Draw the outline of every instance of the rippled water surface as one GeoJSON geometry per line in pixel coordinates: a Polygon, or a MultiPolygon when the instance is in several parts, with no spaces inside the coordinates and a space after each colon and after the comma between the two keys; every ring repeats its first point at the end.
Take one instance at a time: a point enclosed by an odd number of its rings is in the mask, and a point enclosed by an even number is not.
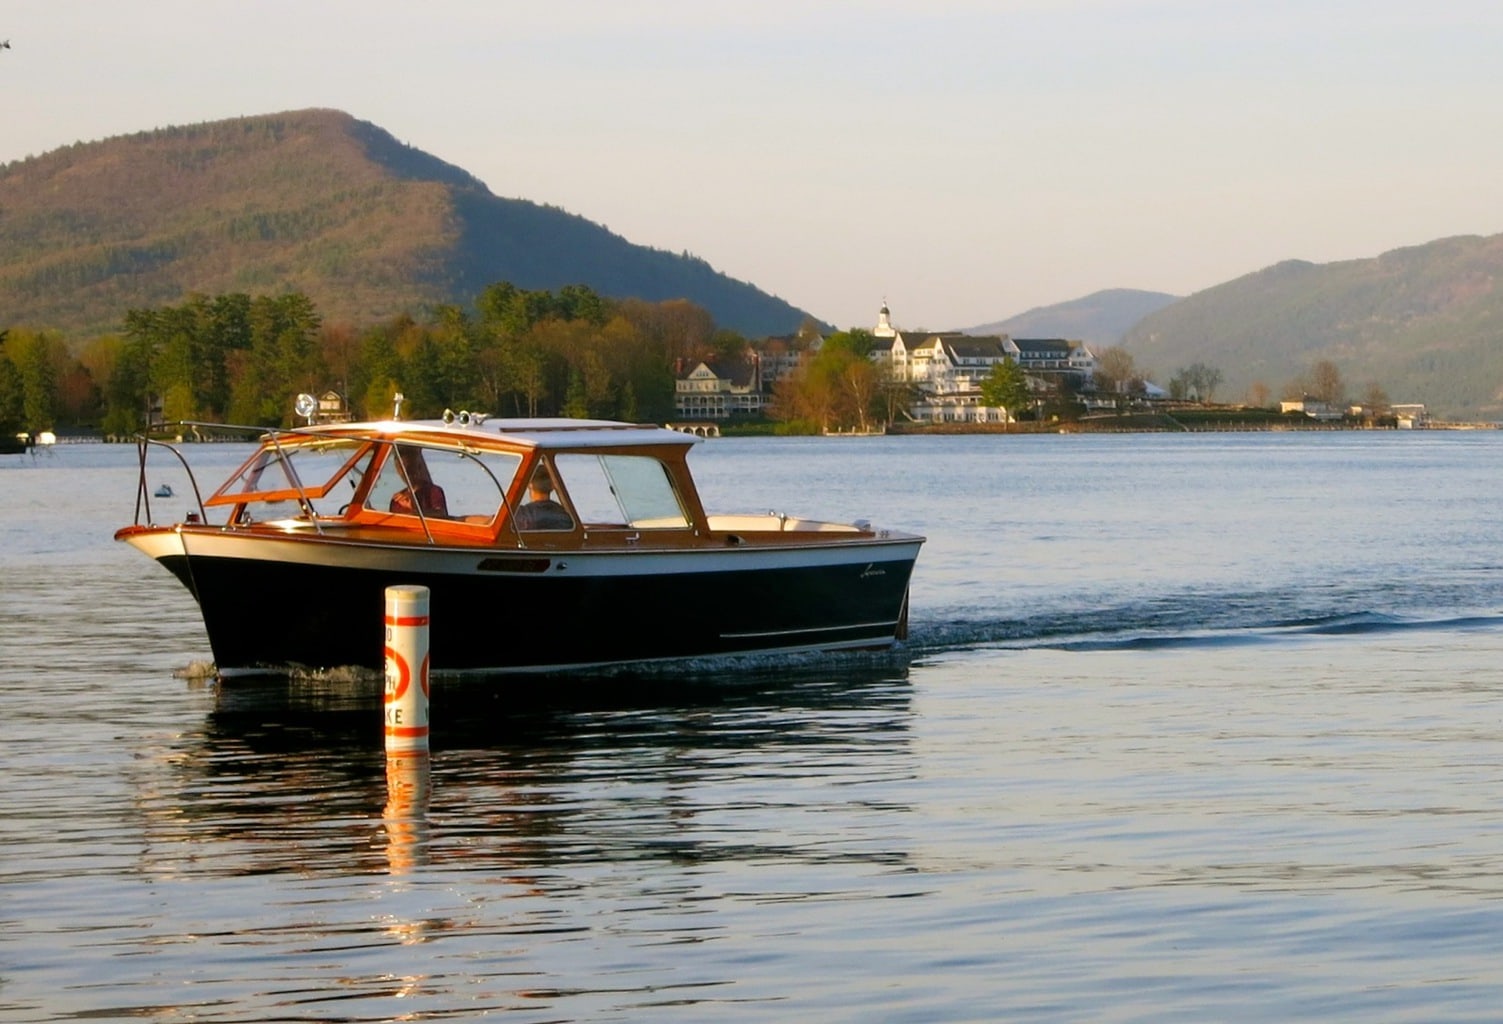
{"type": "MultiPolygon", "coordinates": [[[[6,619],[0,646],[0,1020],[350,1020],[406,1019],[972,1021],[1497,1020],[1503,990],[1503,434],[1373,434],[712,440],[693,455],[708,506],[860,518],[929,535],[913,586],[911,643],[893,656],[828,657],[583,680],[436,680],[431,762],[387,762],[380,748],[379,693],[338,677],[217,685],[182,671],[210,657],[191,599],[168,575],[109,536],[133,516],[134,450],[72,445],[38,457],[0,457],[0,584],[6,619]]],[[[315,595],[263,594],[246,602],[270,627],[315,595]]],[[[245,452],[235,445],[190,450],[212,486],[245,452]]]]}

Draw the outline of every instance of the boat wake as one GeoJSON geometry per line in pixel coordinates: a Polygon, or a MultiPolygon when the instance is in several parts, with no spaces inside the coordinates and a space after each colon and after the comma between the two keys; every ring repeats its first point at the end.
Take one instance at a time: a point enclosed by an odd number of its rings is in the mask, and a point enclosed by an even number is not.
{"type": "MultiPolygon", "coordinates": [[[[903,677],[916,657],[969,650],[1145,651],[1261,645],[1331,637],[1390,636],[1404,633],[1503,630],[1503,610],[1465,608],[1450,593],[1407,592],[1408,607],[1382,609],[1361,606],[1376,593],[1371,589],[1355,587],[1232,592],[1188,591],[1108,604],[1081,594],[1063,594],[1015,616],[987,614],[990,609],[967,606],[928,608],[916,603],[911,614],[908,639],[889,650],[742,654],[557,671],[574,685],[606,692],[650,692],[684,686],[756,687],[775,680],[781,684],[825,677],[832,670],[883,677],[903,677]]],[[[366,668],[290,673],[293,684],[311,693],[379,692],[382,674],[366,668]]],[[[499,678],[488,672],[434,670],[434,679],[494,686],[499,678]]],[[[514,694],[536,689],[515,684],[534,675],[510,676],[504,688],[514,694]]],[[[205,676],[206,667],[197,664],[179,672],[184,678],[205,676]]],[[[1498,595],[1476,591],[1463,595],[1477,603],[1498,595]]],[[[268,671],[269,676],[287,678],[288,673],[268,671]]]]}
{"type": "Polygon", "coordinates": [[[971,649],[1051,649],[1073,651],[1152,650],[1253,645],[1327,636],[1382,635],[1426,631],[1503,629],[1503,612],[1419,614],[1372,610],[1330,611],[1291,610],[1283,615],[1275,603],[1230,597],[1189,596],[1176,601],[1167,599],[1101,608],[1087,614],[1080,609],[1041,610],[1018,618],[968,618],[962,614],[929,618],[916,609],[907,646],[914,655],[971,649]]]}

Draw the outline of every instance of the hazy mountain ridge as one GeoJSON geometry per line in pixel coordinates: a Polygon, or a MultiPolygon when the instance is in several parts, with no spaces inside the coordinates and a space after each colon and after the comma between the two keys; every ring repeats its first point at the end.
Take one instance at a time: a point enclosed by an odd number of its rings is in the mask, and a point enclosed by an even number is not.
{"type": "Polygon", "coordinates": [[[52,328],[83,335],[119,330],[126,309],[177,302],[190,293],[304,291],[329,321],[368,323],[444,301],[467,305],[479,290],[500,279],[534,290],[583,283],[605,295],[657,300],[686,298],[708,309],[720,325],[754,335],[792,332],[808,314],[693,257],[635,245],[584,218],[525,200],[497,198],[474,176],[337,110],[308,110],[161,129],[63,148],[0,167],[0,308],[7,324],[52,328]]]}
{"type": "Polygon", "coordinates": [[[1235,401],[1261,383],[1274,399],[1317,361],[1329,360],[1338,367],[1354,401],[1376,383],[1396,402],[1423,402],[1433,411],[1452,418],[1498,418],[1503,412],[1503,273],[1503,235],[1454,237],[1394,250],[1376,257],[1323,264],[1289,260],[1199,292],[1145,317],[1123,340],[1140,367],[1163,379],[1196,360],[1217,366],[1226,378],[1219,397],[1235,401]]]}
{"type": "Polygon", "coordinates": [[[1008,319],[965,329],[965,333],[975,335],[1007,334],[1013,337],[1034,338],[1063,337],[1101,347],[1116,345],[1144,317],[1177,301],[1178,297],[1164,293],[1129,289],[1107,289],[1070,301],[1031,309],[1008,319]]]}

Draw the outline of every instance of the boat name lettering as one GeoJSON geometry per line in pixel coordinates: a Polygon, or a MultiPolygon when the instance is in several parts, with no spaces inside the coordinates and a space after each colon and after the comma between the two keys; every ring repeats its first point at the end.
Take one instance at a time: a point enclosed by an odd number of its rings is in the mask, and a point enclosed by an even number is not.
{"type": "Polygon", "coordinates": [[[885,569],[877,568],[870,562],[860,574],[859,578],[864,579],[870,577],[887,575],[885,569]]]}

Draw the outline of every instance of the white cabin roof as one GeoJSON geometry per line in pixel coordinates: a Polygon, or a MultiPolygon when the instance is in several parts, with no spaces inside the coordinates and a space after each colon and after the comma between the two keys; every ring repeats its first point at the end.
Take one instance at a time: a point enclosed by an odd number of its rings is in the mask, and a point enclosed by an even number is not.
{"type": "Polygon", "coordinates": [[[381,421],[343,424],[333,431],[343,434],[374,434],[399,437],[404,434],[418,433],[474,439],[477,444],[494,438],[518,446],[544,450],[617,447],[622,446],[656,446],[686,448],[702,441],[698,437],[655,425],[565,418],[497,419],[465,424],[457,420],[447,423],[442,420],[381,421]]]}

